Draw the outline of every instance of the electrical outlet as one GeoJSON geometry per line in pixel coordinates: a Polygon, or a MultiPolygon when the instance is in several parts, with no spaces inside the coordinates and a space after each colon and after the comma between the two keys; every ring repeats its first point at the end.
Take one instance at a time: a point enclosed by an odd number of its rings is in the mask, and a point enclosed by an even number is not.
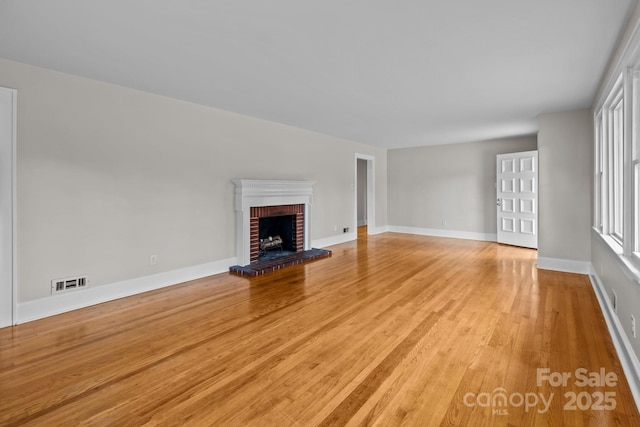
{"type": "Polygon", "coordinates": [[[150,265],[156,265],[157,263],[157,255],[151,255],[150,258],[150,265]]]}
{"type": "Polygon", "coordinates": [[[636,338],[636,325],[635,318],[632,314],[631,317],[631,330],[633,338],[636,338]]]}
{"type": "Polygon", "coordinates": [[[349,227],[345,227],[344,229],[343,227],[343,233],[348,233],[349,231],[349,227]]]}

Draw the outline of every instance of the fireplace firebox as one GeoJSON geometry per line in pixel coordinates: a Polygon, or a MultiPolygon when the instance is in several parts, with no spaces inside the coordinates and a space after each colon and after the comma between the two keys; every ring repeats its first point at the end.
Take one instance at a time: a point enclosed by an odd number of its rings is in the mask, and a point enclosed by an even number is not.
{"type": "Polygon", "coordinates": [[[273,258],[281,255],[285,255],[304,250],[304,204],[287,205],[256,207],[251,207],[250,227],[251,231],[250,242],[250,261],[254,262],[266,258],[273,258]]]}

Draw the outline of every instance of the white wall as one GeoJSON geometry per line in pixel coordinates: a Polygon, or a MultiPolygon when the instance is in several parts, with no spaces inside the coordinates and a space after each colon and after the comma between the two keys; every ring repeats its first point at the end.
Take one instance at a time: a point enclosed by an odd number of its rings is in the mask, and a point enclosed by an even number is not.
{"type": "Polygon", "coordinates": [[[390,228],[422,230],[448,230],[458,233],[462,236],[494,239],[497,231],[496,206],[496,154],[536,150],[536,136],[528,136],[468,143],[388,150],[388,215],[390,228]]]}
{"type": "Polygon", "coordinates": [[[87,273],[93,287],[235,257],[235,220],[232,178],[315,180],[312,214],[312,241],[341,239],[343,226],[355,230],[354,185],[355,181],[354,152],[376,156],[376,225],[386,225],[386,151],[349,141],[96,81],[0,59],[0,85],[18,90],[18,179],[17,198],[18,220],[18,300],[24,302],[49,296],[51,279],[87,273]],[[158,265],[150,266],[151,254],[157,255],[158,265]]]}
{"type": "Polygon", "coordinates": [[[591,190],[592,146],[593,142],[591,114],[589,110],[543,114],[539,116],[538,150],[539,154],[539,245],[538,254],[539,258],[584,262],[587,266],[591,256],[590,246],[591,210],[591,190]]]}

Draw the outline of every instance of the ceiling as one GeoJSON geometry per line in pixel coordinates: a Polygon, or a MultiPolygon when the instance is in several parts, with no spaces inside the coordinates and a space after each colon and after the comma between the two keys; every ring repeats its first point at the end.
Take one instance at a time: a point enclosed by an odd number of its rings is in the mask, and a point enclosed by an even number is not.
{"type": "Polygon", "coordinates": [[[472,141],[536,133],[539,113],[589,107],[622,27],[634,0],[545,0],[525,1],[503,0],[315,0],[0,0],[0,57],[70,73],[382,147],[393,148],[472,141]]]}

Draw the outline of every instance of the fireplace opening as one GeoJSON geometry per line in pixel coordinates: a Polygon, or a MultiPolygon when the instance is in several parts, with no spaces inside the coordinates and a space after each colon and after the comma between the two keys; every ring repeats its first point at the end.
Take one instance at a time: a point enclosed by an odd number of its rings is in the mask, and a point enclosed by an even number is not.
{"type": "Polygon", "coordinates": [[[304,204],[284,205],[257,207],[251,207],[250,230],[250,262],[264,261],[304,250],[304,204]]]}
{"type": "Polygon", "coordinates": [[[289,255],[296,252],[296,215],[283,215],[281,216],[272,216],[259,218],[259,249],[258,260],[263,261],[289,255]]]}

